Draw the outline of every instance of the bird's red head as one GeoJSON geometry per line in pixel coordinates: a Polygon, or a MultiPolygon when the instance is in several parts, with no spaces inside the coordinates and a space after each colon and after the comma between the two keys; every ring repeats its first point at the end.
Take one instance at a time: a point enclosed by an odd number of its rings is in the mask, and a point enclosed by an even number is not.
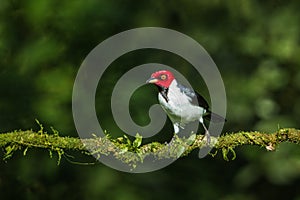
{"type": "Polygon", "coordinates": [[[170,85],[174,79],[175,79],[173,74],[169,71],[165,70],[161,70],[161,71],[154,72],[151,76],[151,78],[147,80],[147,83],[152,83],[158,86],[166,88],[169,88],[170,85]]]}

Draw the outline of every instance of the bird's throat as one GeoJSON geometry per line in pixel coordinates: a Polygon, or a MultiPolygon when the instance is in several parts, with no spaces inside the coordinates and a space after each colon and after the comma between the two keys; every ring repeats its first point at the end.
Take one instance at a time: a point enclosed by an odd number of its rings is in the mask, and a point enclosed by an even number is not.
{"type": "Polygon", "coordinates": [[[159,91],[162,96],[166,101],[167,103],[169,101],[168,96],[168,92],[169,88],[163,87],[158,87],[159,89],[159,91]]]}

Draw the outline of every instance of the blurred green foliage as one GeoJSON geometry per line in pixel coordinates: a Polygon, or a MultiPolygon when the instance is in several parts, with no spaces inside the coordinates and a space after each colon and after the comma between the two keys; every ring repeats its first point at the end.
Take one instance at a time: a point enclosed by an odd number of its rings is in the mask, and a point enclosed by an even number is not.
{"type": "MultiPolygon", "coordinates": [[[[36,128],[35,119],[39,119],[46,127],[53,126],[64,135],[78,137],[72,119],[71,102],[72,88],[76,73],[85,57],[100,42],[113,35],[131,28],[150,26],[166,27],[179,31],[195,39],[208,51],[220,70],[226,87],[228,108],[225,131],[250,130],[273,131],[280,127],[290,127],[299,128],[300,120],[300,25],[300,1],[261,1],[255,0],[236,1],[205,0],[201,1],[109,1],[79,0],[71,1],[43,0],[39,1],[3,0],[0,5],[0,131],[36,128]]],[[[298,146],[290,144],[279,145],[277,152],[267,152],[257,147],[243,147],[238,149],[236,161],[226,162],[219,157],[213,158],[198,159],[197,152],[179,160],[170,166],[159,171],[145,174],[128,174],[116,171],[101,164],[90,166],[75,165],[63,160],[60,166],[43,151],[29,150],[26,157],[19,155],[6,162],[0,162],[0,191],[1,199],[131,199],[222,199],[226,200],[239,199],[300,199],[300,150],[298,146]]],[[[110,133],[123,134],[114,123],[110,109],[110,95],[114,84],[122,74],[134,66],[150,62],[162,63],[173,67],[190,79],[194,88],[208,97],[204,84],[189,64],[182,59],[163,51],[143,50],[125,54],[115,61],[105,73],[97,92],[97,114],[104,126],[110,133]]],[[[156,88],[144,85],[134,96],[131,106],[133,118],[137,123],[145,124],[149,123],[148,108],[156,101],[156,88]]],[[[169,121],[162,133],[154,140],[167,141],[172,135],[172,127],[169,121]]],[[[76,160],[84,159],[73,152],[76,160]]]]}

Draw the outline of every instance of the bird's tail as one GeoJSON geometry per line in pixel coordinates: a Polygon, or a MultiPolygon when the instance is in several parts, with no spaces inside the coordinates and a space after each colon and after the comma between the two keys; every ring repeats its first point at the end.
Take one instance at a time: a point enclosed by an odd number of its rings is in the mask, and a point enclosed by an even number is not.
{"type": "Polygon", "coordinates": [[[223,117],[217,114],[210,111],[204,116],[204,119],[208,120],[212,122],[217,123],[226,122],[227,120],[223,117]]]}

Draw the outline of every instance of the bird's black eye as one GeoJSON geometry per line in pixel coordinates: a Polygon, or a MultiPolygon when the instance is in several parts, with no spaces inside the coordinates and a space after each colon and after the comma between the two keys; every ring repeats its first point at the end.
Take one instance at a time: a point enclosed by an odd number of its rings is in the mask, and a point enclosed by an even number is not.
{"type": "Polygon", "coordinates": [[[164,74],[160,76],[161,81],[162,80],[166,80],[167,79],[167,75],[164,74]]]}

